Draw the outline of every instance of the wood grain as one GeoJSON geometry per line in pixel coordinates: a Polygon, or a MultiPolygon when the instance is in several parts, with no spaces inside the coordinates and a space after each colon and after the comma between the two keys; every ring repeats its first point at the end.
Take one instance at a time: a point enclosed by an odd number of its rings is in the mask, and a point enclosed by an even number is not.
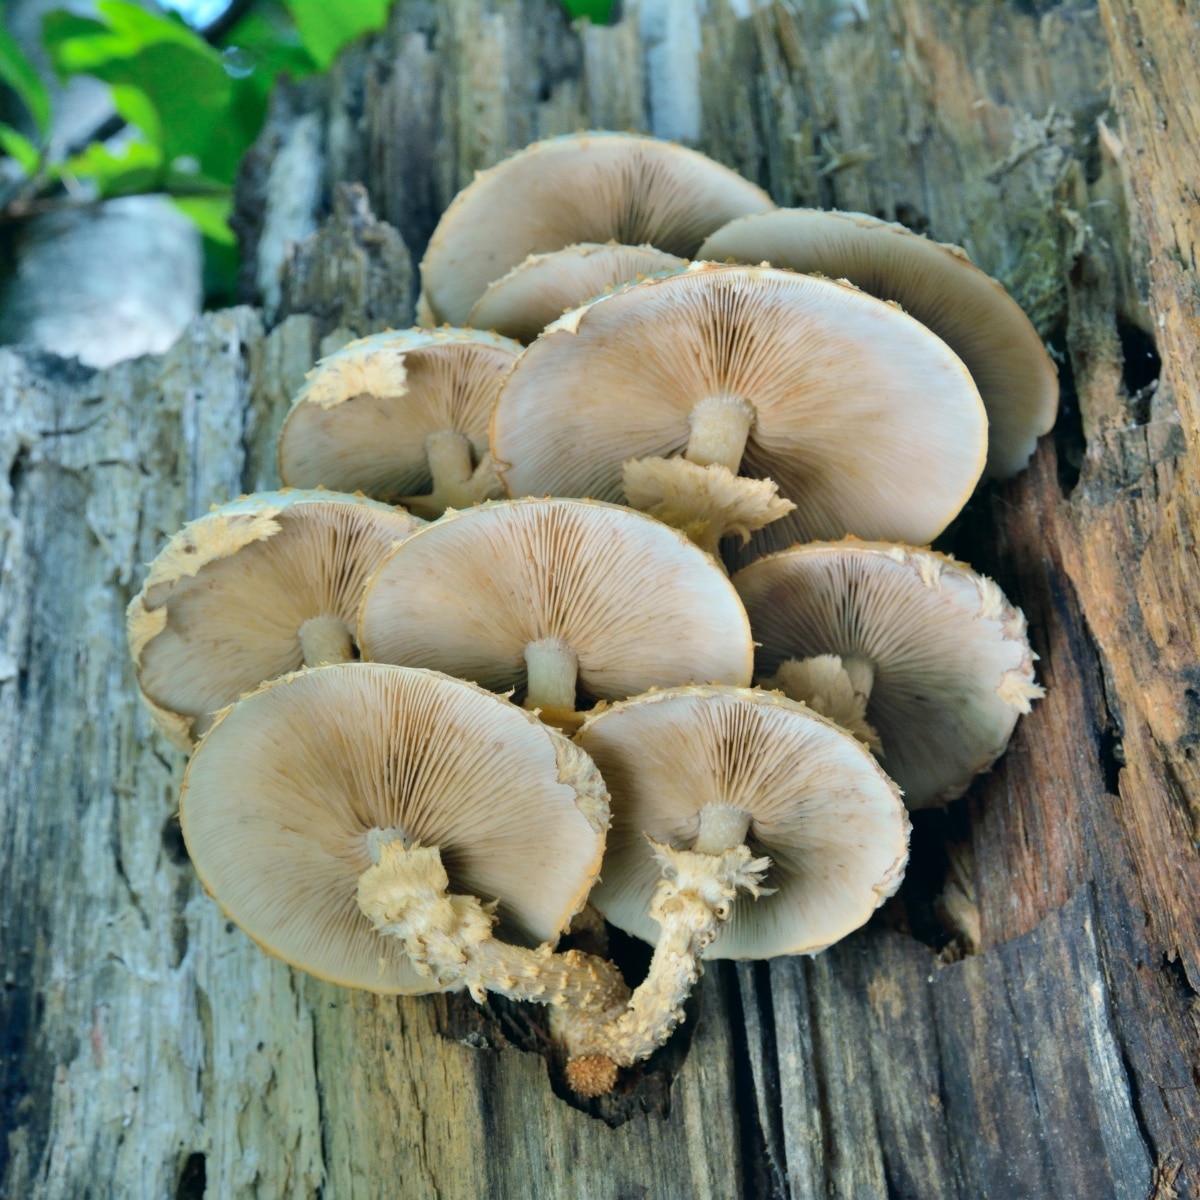
{"type": "MultiPolygon", "coordinates": [[[[1200,424],[1200,313],[1195,262],[1200,116],[1196,14],[1185,4],[792,0],[740,5],[643,0],[611,27],[571,26],[551,0],[425,0],[397,5],[387,30],[346,50],[330,78],[281,89],[243,174],[239,206],[249,285],[271,316],[246,308],[205,316],[170,353],[96,374],[47,358],[0,351],[0,1196],[299,1197],[907,1198],[1186,1197],[1200,1196],[1200,850],[1197,428],[1200,424]],[[533,138],[589,126],[676,132],[768,187],[777,201],[864,210],[962,245],[1016,294],[1061,361],[1063,414],[1024,475],[978,494],[943,543],[997,579],[1026,612],[1047,696],[1021,724],[1007,757],[959,803],[917,821],[910,879],[872,925],[820,957],[709,970],[681,1034],[613,1097],[582,1108],[567,1099],[537,1011],[461,998],[385,999],[335,989],[263,957],[196,886],[173,814],[182,765],[136,705],[121,616],[148,560],[182,521],[241,491],[274,484],[274,435],[291,396],[319,352],[409,313],[405,249],[418,258],[440,211],[471,174],[533,138]],[[320,234],[341,183],[358,183],[320,234]]],[[[646,962],[616,939],[622,962],[646,962]]]]}

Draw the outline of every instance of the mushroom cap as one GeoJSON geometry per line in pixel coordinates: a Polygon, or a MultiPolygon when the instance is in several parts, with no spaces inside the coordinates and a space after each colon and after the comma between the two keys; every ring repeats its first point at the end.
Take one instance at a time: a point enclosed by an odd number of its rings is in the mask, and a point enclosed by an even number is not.
{"type": "Polygon", "coordinates": [[[290,409],[279,436],[279,473],[285,484],[303,487],[325,486],[384,498],[416,494],[429,489],[431,478],[426,452],[426,437],[441,430],[454,430],[469,439],[477,459],[488,452],[489,422],[500,382],[522,348],[517,342],[481,330],[448,328],[433,330],[415,329],[383,333],[355,341],[318,362],[290,409]]]}
{"type": "Polygon", "coordinates": [[[184,525],[153,562],[142,588],[127,609],[128,640],[143,697],[168,737],[187,750],[209,725],[211,715],[261,683],[297,669],[304,661],[298,631],[308,619],[328,614],[341,619],[352,635],[365,580],[394,545],[425,523],[405,512],[362,497],[325,491],[288,490],[245,496],[184,525]]]}
{"type": "Polygon", "coordinates": [[[988,476],[1004,478],[1025,468],[1040,436],[1053,427],[1058,404],[1058,371],[1029,319],[1001,284],[973,265],[962,248],[932,241],[905,228],[864,214],[790,209],[737,219],[710,236],[697,257],[751,263],[770,261],[773,265],[845,279],[874,296],[899,302],[907,312],[938,334],[962,359],[978,386],[989,420],[988,476]]]}
{"type": "Polygon", "coordinates": [[[700,811],[708,804],[736,807],[751,815],[746,844],[772,860],[763,883],[776,892],[755,900],[740,898],[703,957],[751,959],[820,951],[858,927],[899,886],[907,859],[908,819],[896,788],[865,748],[831,722],[776,693],[756,690],[700,687],[653,692],[598,711],[583,724],[575,739],[596,763],[609,788],[612,820],[600,881],[589,899],[611,923],[650,943],[657,941],[659,925],[650,917],[650,903],[661,873],[648,840],[688,849],[698,834],[700,811]]]}
{"type": "Polygon", "coordinates": [[[903,790],[909,808],[929,807],[960,796],[977,773],[988,769],[1006,747],[1018,717],[1043,690],[1034,683],[1033,654],[1027,641],[1025,619],[994,582],[946,556],[905,546],[849,541],[801,546],[760,559],[736,573],[733,580],[749,612],[756,642],[756,671],[759,679],[774,674],[784,661],[828,654],[862,656],[874,666],[874,679],[866,706],[866,719],[882,740],[882,764],[903,790]]]}
{"type": "Polygon", "coordinates": [[[360,645],[366,658],[442,670],[498,691],[519,687],[525,682],[525,646],[546,639],[561,639],[578,657],[579,687],[596,699],[624,698],[653,686],[692,681],[749,682],[753,653],[748,622],[731,583],[713,559],[676,531],[643,514],[615,505],[570,499],[542,498],[488,503],[444,517],[401,545],[379,568],[366,589],[359,624],[360,645]]]}
{"type": "Polygon", "coordinates": [[[706,236],[735,217],[775,208],[767,194],[730,169],[691,149],[642,135],[610,132],[589,132],[551,138],[533,144],[478,175],[447,208],[433,234],[421,266],[423,294],[428,308],[440,319],[463,325],[485,289],[528,256],[579,243],[616,241],[630,246],[648,243],[671,254],[690,258],[706,236]]]}
{"type": "Polygon", "coordinates": [[[898,308],[841,283],[782,270],[696,263],[680,271],[632,284],[560,318],[526,350],[505,380],[493,415],[491,452],[509,495],[552,493],[615,500],[622,495],[622,465],[629,459],[675,455],[689,443],[691,408],[704,398],[728,394],[747,402],[756,410],[739,473],[777,482],[780,496],[795,503],[796,510],[751,535],[755,551],[846,534],[930,542],[958,512],[977,482],[986,454],[986,416],[966,368],[941,340],[898,308]]]}
{"type": "Polygon", "coordinates": [[[648,245],[630,246],[613,242],[577,244],[544,254],[533,254],[490,285],[471,310],[467,324],[498,332],[528,344],[565,311],[572,309],[615,286],[653,273],[683,266],[686,260],[648,245]]]}
{"type": "Polygon", "coordinates": [[[356,903],[357,878],[372,865],[368,837],[372,830],[397,830],[412,841],[439,849],[453,892],[498,902],[499,936],[529,945],[553,941],[583,904],[598,871],[609,814],[603,781],[584,752],[522,710],[471,685],[439,674],[374,663],[351,663],[310,669],[270,682],[221,713],[191,759],[182,788],[180,814],[186,845],[198,875],[225,912],[267,951],[321,978],[375,992],[418,994],[442,989],[414,969],[398,941],[376,934],[356,903]]]}

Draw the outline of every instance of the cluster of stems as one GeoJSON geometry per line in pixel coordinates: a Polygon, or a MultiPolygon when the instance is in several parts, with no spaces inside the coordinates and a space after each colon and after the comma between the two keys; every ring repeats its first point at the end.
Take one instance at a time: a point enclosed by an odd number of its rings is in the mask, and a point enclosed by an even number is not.
{"type": "Polygon", "coordinates": [[[616,966],[604,959],[574,950],[556,954],[546,945],[530,950],[496,940],[494,907],[471,896],[452,893],[438,849],[409,843],[401,831],[378,831],[370,840],[373,865],[360,876],[357,898],[361,909],[380,936],[397,937],[414,967],[441,987],[465,987],[478,1002],[489,992],[552,1006],[556,1033],[566,1050],[568,1082],[581,1094],[598,1095],[612,1088],[619,1069],[647,1057],[668,1038],[683,1018],[683,1005],[701,971],[700,957],[730,913],[739,893],[764,894],[761,882],[770,860],[754,857],[745,843],[749,817],[741,809],[709,805],[701,813],[700,832],[690,850],[653,844],[662,873],[650,910],[662,930],[645,980],[631,993],[616,966]]]}

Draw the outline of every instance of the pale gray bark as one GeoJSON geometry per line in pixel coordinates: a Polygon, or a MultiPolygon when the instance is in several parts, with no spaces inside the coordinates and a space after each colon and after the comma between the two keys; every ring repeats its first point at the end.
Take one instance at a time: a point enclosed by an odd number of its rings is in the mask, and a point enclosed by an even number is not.
{"type": "Polygon", "coordinates": [[[592,125],[649,127],[664,117],[647,64],[655,49],[632,4],[617,27],[574,30],[543,0],[441,0],[398,6],[388,32],[348,52],[330,82],[290,93],[249,164],[241,206],[252,241],[294,123],[319,131],[321,189],[305,210],[315,227],[335,182],[358,178],[401,240],[366,218],[319,234],[291,257],[290,315],[269,333],[247,308],[206,316],[165,356],[93,374],[50,359],[0,354],[0,967],[0,1182],[7,1197],[680,1197],[1164,1197],[1197,1195],[1197,984],[1194,720],[1187,717],[1195,495],[1194,267],[1170,252],[1163,229],[1188,229],[1179,164],[1193,161],[1189,127],[1144,61],[1181,80],[1188,42],[1173,7],[1133,13],[1126,3],[1017,5],[882,0],[866,9],[795,1],[741,15],[715,1],[699,17],[700,146],[770,186],[775,198],[868,210],[961,243],[1012,288],[1075,373],[1059,426],[1025,475],[977,497],[948,543],[1025,606],[1048,696],[1022,724],[1007,758],[960,803],[918,821],[909,882],[871,926],[820,957],[709,970],[685,1030],[616,1096],[582,1109],[567,1101],[539,1012],[456,997],[385,999],[323,985],[264,956],[200,892],[172,819],[183,764],[136,706],[121,611],[165,537],[213,502],[274,482],[273,433],[316,354],[404,303],[377,269],[405,243],[418,255],[441,208],[473,171],[536,136],[592,125]],[[326,294],[313,254],[324,243],[356,265],[350,305],[326,294]],[[1156,391],[1144,373],[1152,334],[1173,348],[1156,391]],[[1105,157],[1094,131],[1104,111],[1116,142],[1105,157]]]}

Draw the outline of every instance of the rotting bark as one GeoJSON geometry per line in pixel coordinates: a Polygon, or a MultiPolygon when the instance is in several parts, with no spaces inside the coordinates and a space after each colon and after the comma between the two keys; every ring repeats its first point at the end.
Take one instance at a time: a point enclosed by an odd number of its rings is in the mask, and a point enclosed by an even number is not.
{"type": "Polygon", "coordinates": [[[282,92],[244,175],[240,212],[269,311],[294,313],[268,332],[248,308],[205,317],[170,354],[94,375],[54,360],[0,354],[0,839],[0,1178],[5,1196],[652,1197],[1163,1197],[1200,1195],[1200,924],[1199,607],[1200,311],[1197,307],[1195,166],[1200,160],[1200,38],[1186,5],[881,0],[868,6],[784,0],[739,18],[728,5],[645,0],[613,27],[572,29],[550,0],[433,0],[397,6],[389,31],[346,52],[329,82],[282,92]],[[582,1111],[568,1102],[537,1011],[456,997],[392,1000],[339,990],[267,960],[200,894],[172,817],[182,766],[136,706],[120,621],[142,568],[182,521],[241,491],[273,484],[273,434],[313,358],[404,304],[378,269],[401,245],[358,204],[343,207],[340,226],[291,258],[285,241],[316,230],[338,181],[362,181],[376,213],[418,257],[440,211],[472,172],[535,137],[592,125],[680,135],[767,186],[778,201],[866,210],[959,244],[1009,286],[1062,357],[1064,412],[1026,474],[980,494],[944,541],[1025,607],[1047,692],[994,772],[945,813],[920,814],[906,888],[870,927],[820,957],[708,970],[686,1029],[620,1094],[582,1111]],[[347,255],[349,277],[315,267],[312,246],[347,255]],[[351,303],[322,291],[351,276],[351,303]]]}

